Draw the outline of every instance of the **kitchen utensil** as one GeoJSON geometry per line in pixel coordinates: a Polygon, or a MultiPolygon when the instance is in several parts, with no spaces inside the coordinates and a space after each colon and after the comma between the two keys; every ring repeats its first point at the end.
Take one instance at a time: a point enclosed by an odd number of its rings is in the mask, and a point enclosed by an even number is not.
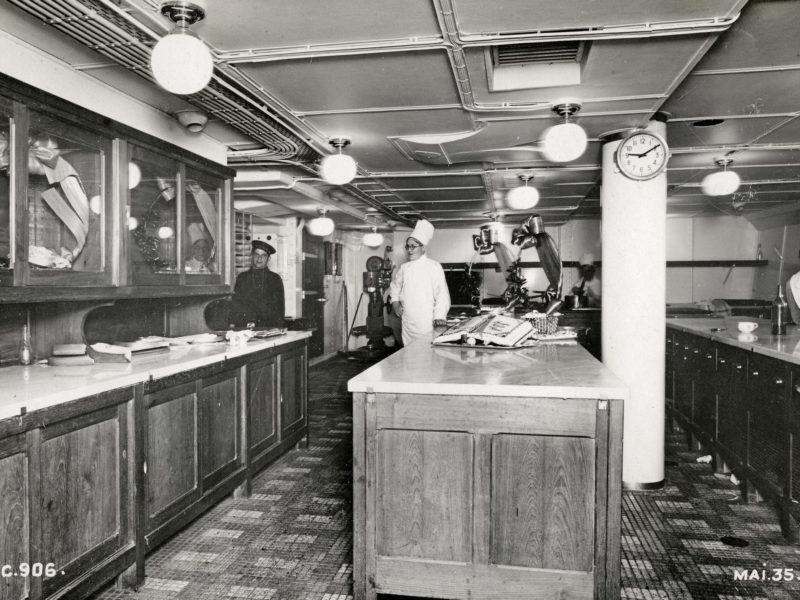
{"type": "Polygon", "coordinates": [[[585,305],[585,295],[580,295],[575,294],[564,296],[565,305],[568,309],[572,309],[583,308],[585,305]]]}

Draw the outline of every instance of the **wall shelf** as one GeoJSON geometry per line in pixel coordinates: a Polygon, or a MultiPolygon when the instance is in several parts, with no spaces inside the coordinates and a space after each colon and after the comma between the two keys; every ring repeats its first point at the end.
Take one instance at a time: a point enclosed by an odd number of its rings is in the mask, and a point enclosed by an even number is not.
{"type": "MultiPolygon", "coordinates": [[[[770,261],[763,259],[761,260],[687,260],[667,261],[666,267],[671,268],[712,267],[756,267],[767,266],[770,261]]],[[[473,263],[472,269],[499,269],[498,263],[482,263],[473,263]]],[[[463,270],[467,263],[442,263],[442,267],[446,270],[463,270]]],[[[541,262],[526,261],[520,263],[520,267],[525,268],[542,268],[541,262]]],[[[562,261],[563,268],[572,267],[579,267],[579,261],[562,261]]],[[[603,261],[595,261],[596,266],[601,267],[603,261]]]]}

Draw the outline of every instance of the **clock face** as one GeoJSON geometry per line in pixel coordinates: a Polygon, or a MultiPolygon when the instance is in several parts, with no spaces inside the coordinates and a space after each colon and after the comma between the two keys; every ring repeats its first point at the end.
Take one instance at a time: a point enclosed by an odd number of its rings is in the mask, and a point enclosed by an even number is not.
{"type": "Polygon", "coordinates": [[[649,131],[639,131],[628,136],[620,143],[616,154],[617,166],[624,175],[634,180],[647,180],[655,177],[665,170],[668,158],[668,151],[665,141],[659,136],[649,131]]]}

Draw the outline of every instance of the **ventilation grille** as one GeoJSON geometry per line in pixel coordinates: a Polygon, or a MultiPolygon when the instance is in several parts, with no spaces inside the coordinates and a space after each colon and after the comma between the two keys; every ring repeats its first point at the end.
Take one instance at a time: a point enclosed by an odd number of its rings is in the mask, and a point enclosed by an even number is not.
{"type": "Polygon", "coordinates": [[[542,64],[579,62],[583,54],[585,43],[580,41],[560,41],[558,42],[550,42],[526,44],[512,44],[497,46],[492,49],[493,62],[494,66],[542,64]]]}
{"type": "MultiPolygon", "coordinates": [[[[156,40],[116,12],[91,0],[76,0],[66,3],[61,0],[9,0],[15,5],[86,46],[150,81],[154,81],[148,66],[151,49],[156,40]]],[[[242,132],[265,146],[264,153],[277,158],[292,158],[299,161],[312,161],[318,154],[279,122],[264,112],[263,103],[234,77],[215,68],[215,79],[201,92],[191,96],[191,103],[242,132]]]]}

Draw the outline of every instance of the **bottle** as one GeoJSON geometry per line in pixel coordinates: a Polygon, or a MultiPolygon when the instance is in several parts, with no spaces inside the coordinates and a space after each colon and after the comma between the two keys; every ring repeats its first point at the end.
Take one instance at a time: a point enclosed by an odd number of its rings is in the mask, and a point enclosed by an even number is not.
{"type": "Polygon", "coordinates": [[[777,297],[773,300],[771,310],[772,334],[775,335],[785,335],[788,316],[788,304],[784,296],[782,285],[778,285],[777,297]]]}
{"type": "Polygon", "coordinates": [[[33,361],[33,352],[28,330],[28,325],[23,325],[22,336],[19,347],[19,361],[21,365],[30,365],[33,361]]]}
{"type": "Polygon", "coordinates": [[[763,255],[762,248],[761,244],[758,244],[756,258],[756,260],[763,260],[763,255]]]}

